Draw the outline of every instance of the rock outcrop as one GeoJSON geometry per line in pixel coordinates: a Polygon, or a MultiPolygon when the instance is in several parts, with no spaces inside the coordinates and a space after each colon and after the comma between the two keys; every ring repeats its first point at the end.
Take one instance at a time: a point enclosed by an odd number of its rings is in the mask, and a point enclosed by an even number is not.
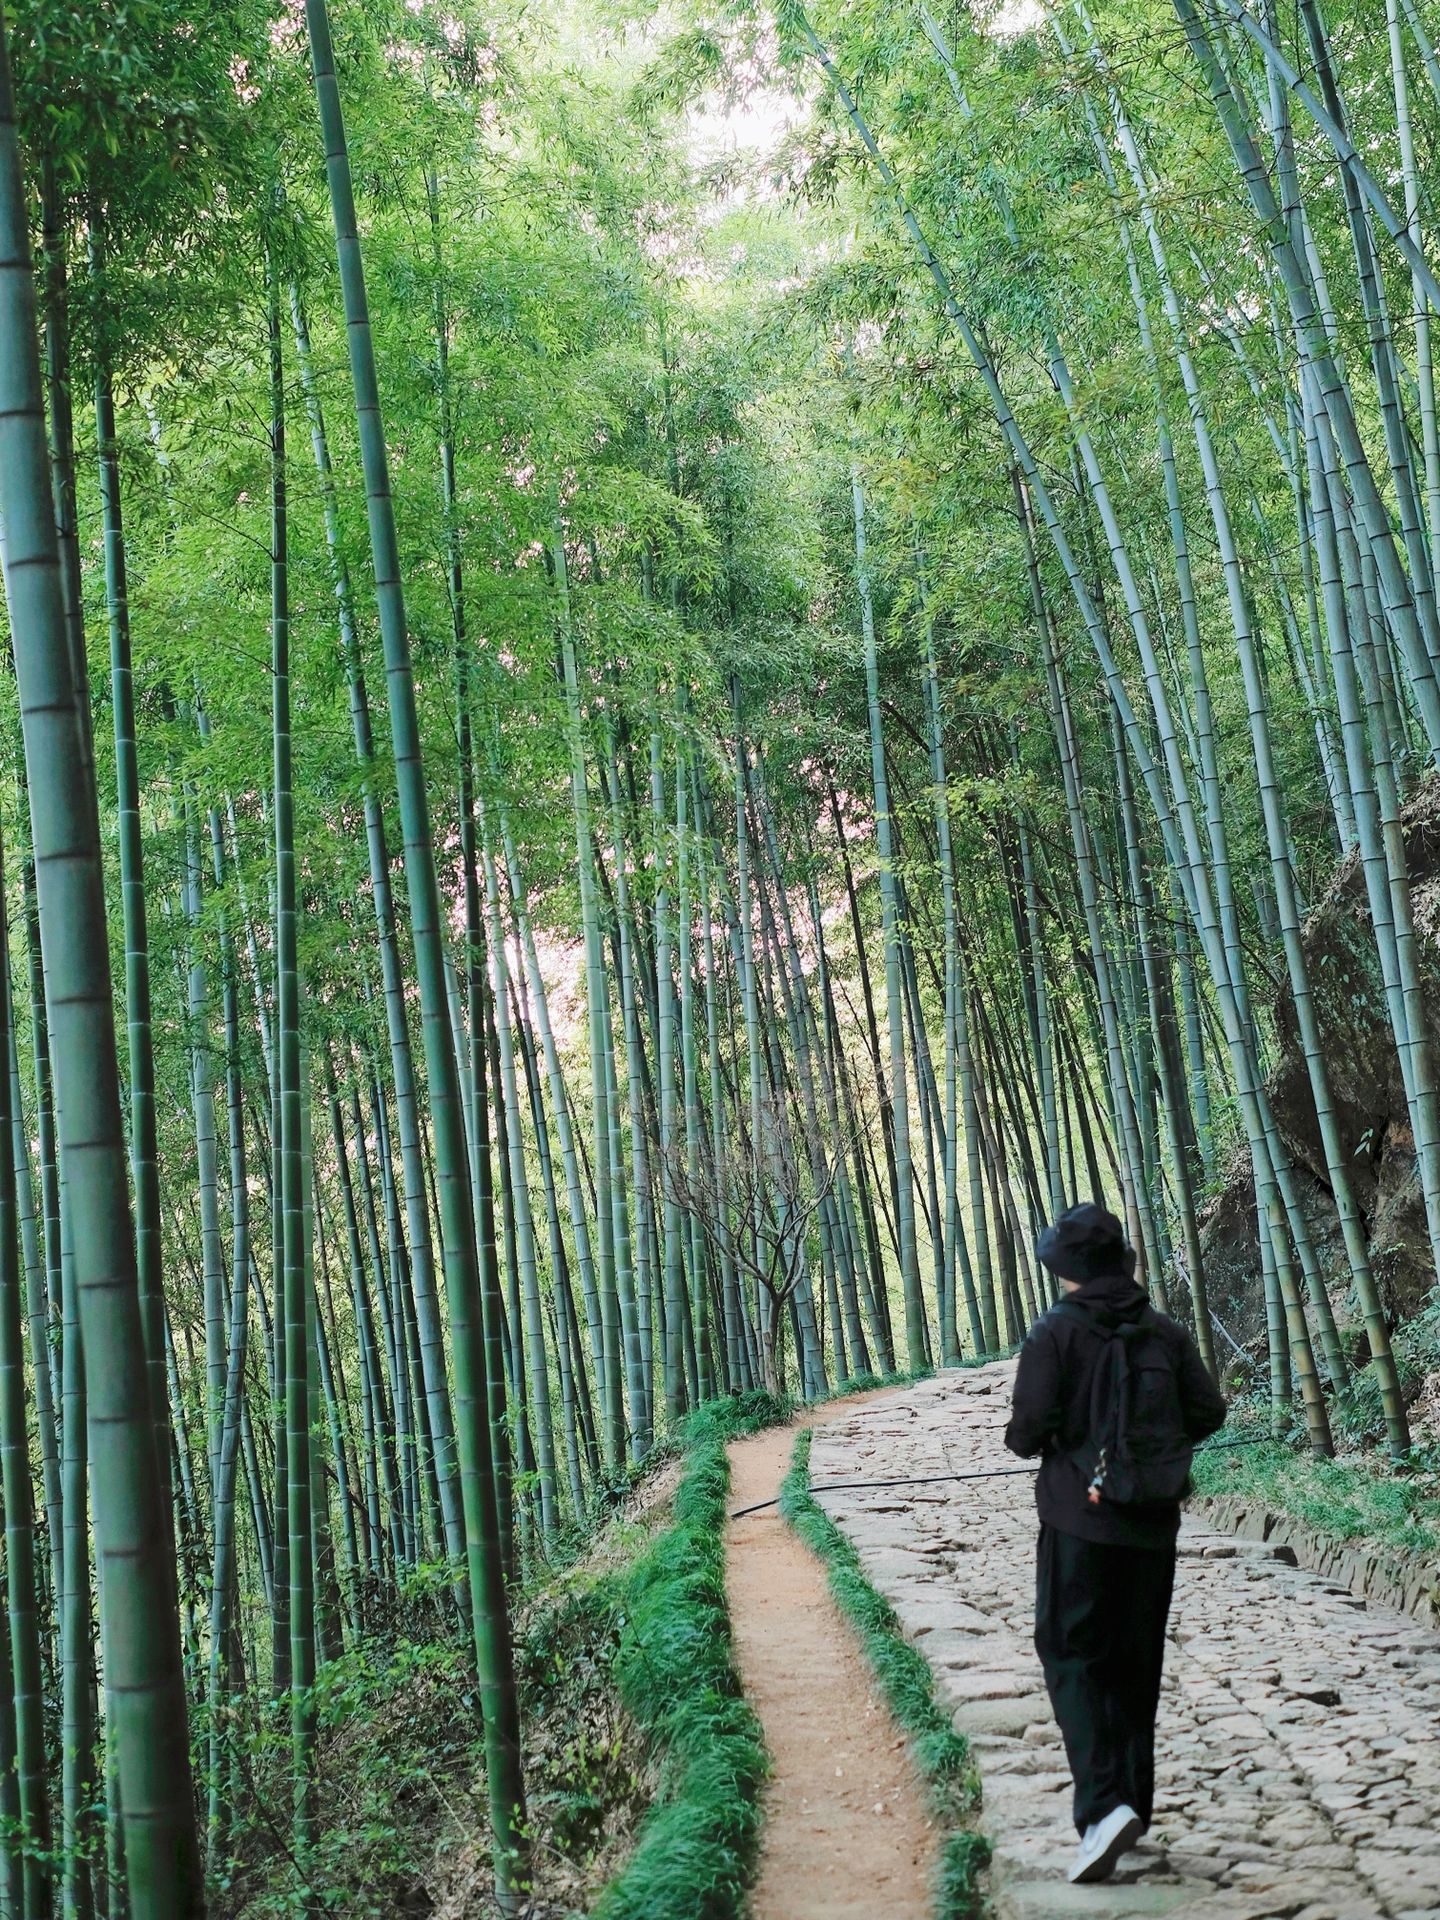
{"type": "MultiPolygon", "coordinates": [[[[1413,1138],[1376,947],[1364,872],[1358,856],[1351,854],[1305,922],[1303,937],[1332,1096],[1386,1310],[1396,1321],[1411,1317],[1435,1286],[1413,1138]]],[[[1324,1270],[1332,1277],[1337,1318],[1347,1321],[1348,1276],[1306,1063],[1301,1051],[1293,998],[1287,982],[1276,995],[1272,1013],[1279,1057],[1267,1080],[1271,1107],[1294,1161],[1306,1214],[1324,1270]]],[[[1247,1155],[1241,1154],[1203,1216],[1202,1241],[1215,1311],[1239,1341],[1252,1341],[1263,1331],[1264,1317],[1253,1183],[1247,1155]]],[[[1430,780],[1406,808],[1403,825],[1429,1035],[1440,1045],[1440,781],[1430,780]]]]}

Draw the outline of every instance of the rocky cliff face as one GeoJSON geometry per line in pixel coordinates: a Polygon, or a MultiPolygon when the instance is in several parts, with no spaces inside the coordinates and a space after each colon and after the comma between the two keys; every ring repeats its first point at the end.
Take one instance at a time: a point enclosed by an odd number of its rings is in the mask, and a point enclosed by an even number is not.
{"type": "MultiPolygon", "coordinates": [[[[1303,936],[1333,1099],[1376,1274],[1388,1311],[1397,1320],[1412,1316],[1435,1286],[1412,1134],[1376,949],[1363,870],[1356,855],[1343,864],[1305,924],[1303,936]]],[[[1280,1055],[1267,1083],[1276,1120],[1293,1156],[1303,1203],[1342,1325],[1354,1318],[1338,1224],[1289,985],[1278,994],[1273,1013],[1280,1055]]],[[[1202,1240],[1216,1313],[1242,1343],[1263,1333],[1264,1319],[1254,1192],[1247,1154],[1241,1154],[1203,1219],[1202,1240]]],[[[1440,780],[1428,781],[1406,809],[1403,825],[1423,983],[1427,1033],[1440,1048],[1440,780]]]]}

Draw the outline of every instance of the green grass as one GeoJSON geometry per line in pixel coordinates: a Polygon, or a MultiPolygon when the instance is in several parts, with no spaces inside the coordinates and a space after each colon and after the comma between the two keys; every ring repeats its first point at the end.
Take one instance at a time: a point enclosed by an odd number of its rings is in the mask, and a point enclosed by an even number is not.
{"type": "Polygon", "coordinates": [[[1397,1467],[1386,1452],[1384,1420],[1373,1366],[1363,1365],[1331,1403],[1331,1423],[1340,1458],[1324,1461],[1305,1450],[1299,1429],[1286,1436],[1289,1445],[1265,1445],[1269,1411],[1261,1395],[1235,1405],[1225,1433],[1196,1456],[1194,1479],[1199,1494],[1236,1496],[1296,1518],[1319,1533],[1343,1543],[1363,1543],[1374,1551],[1433,1557],[1440,1549],[1440,1444],[1421,1416],[1425,1383],[1440,1369],[1440,1303],[1437,1299],[1394,1330],[1393,1345],[1403,1391],[1410,1403],[1415,1444],[1408,1459],[1397,1467]],[[1231,1449],[1226,1440],[1260,1441],[1231,1449]]]}
{"type": "Polygon", "coordinates": [[[926,1779],[934,1813],[947,1829],[934,1908],[938,1920],[967,1920],[980,1911],[979,1873],[990,1857],[989,1843],[966,1824],[979,1807],[980,1786],[965,1737],[955,1731],[936,1699],[931,1671],[922,1656],[903,1638],[893,1609],[866,1579],[854,1548],[813,1499],[809,1490],[810,1430],[798,1435],[792,1466],[781,1489],[781,1512],[807,1545],[826,1563],[831,1591],[840,1609],[858,1633],[891,1711],[908,1737],[916,1762],[926,1779]]]}
{"type": "Polygon", "coordinates": [[[1244,1498],[1299,1519],[1322,1533],[1346,1542],[1364,1542],[1378,1549],[1414,1554],[1433,1554],[1440,1549],[1440,1459],[1417,1453],[1414,1466],[1398,1472],[1382,1452],[1370,1452],[1328,1461],[1284,1446],[1251,1445],[1231,1451],[1220,1443],[1197,1453],[1193,1477],[1197,1494],[1244,1498]]]}

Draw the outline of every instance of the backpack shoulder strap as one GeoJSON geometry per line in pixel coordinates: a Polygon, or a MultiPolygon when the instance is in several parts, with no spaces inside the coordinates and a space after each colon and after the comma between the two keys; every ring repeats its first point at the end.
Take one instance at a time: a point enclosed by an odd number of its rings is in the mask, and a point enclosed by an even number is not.
{"type": "Polygon", "coordinates": [[[1124,1336],[1126,1329],[1123,1324],[1112,1329],[1095,1329],[1104,1336],[1105,1348],[1096,1362],[1091,1381],[1090,1428],[1093,1441],[1103,1449],[1114,1449],[1123,1436],[1126,1422],[1126,1398],[1130,1370],[1128,1349],[1124,1336]]]}
{"type": "Polygon", "coordinates": [[[1148,1304],[1137,1319],[1121,1330],[1130,1340],[1146,1335],[1163,1349],[1173,1364],[1177,1364],[1177,1344],[1174,1337],[1176,1330],[1174,1323],[1148,1304]]]}

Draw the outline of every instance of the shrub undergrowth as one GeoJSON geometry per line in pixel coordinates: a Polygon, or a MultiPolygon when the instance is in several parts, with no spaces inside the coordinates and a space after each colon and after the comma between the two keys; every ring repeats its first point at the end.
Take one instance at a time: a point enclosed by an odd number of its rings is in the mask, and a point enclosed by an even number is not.
{"type": "Polygon", "coordinates": [[[967,1920],[980,1911],[979,1874],[991,1855],[988,1840],[967,1825],[980,1804],[980,1783],[965,1737],[954,1729],[936,1699],[933,1678],[925,1660],[903,1637],[892,1607],[867,1580],[855,1549],[814,1500],[809,1489],[809,1463],[812,1435],[809,1428],[798,1435],[792,1465],[782,1488],[780,1504],[783,1517],[826,1565],[831,1591],[839,1608],[857,1631],[892,1713],[908,1737],[917,1764],[926,1780],[935,1816],[949,1829],[943,1847],[935,1910],[939,1920],[967,1920]]]}

